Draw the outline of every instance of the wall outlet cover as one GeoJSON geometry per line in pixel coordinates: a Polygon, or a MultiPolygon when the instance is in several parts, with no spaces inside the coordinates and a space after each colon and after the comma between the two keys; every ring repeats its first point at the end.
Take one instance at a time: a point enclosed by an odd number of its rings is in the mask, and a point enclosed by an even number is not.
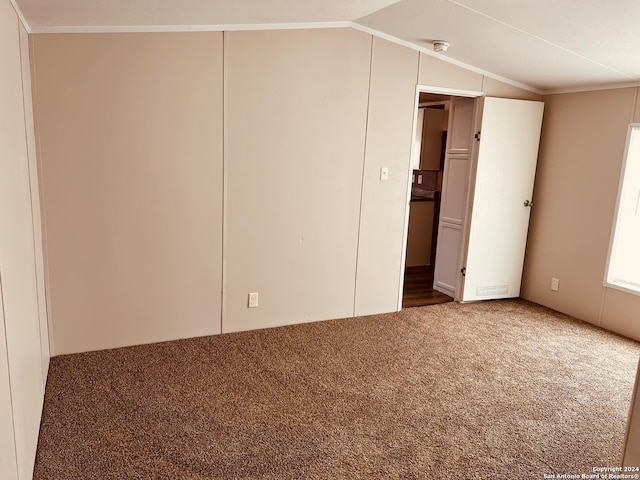
{"type": "Polygon", "coordinates": [[[258,302],[259,296],[258,292],[253,292],[248,294],[248,308],[257,308],[258,306],[258,302]]]}

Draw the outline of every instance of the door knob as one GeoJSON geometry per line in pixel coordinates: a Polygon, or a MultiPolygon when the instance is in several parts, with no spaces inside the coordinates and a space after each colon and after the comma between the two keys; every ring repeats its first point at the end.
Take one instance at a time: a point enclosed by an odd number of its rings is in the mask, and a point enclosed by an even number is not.
{"type": "Polygon", "coordinates": [[[524,206],[527,207],[531,207],[533,206],[533,202],[528,200],[525,200],[524,202],[524,206]]]}

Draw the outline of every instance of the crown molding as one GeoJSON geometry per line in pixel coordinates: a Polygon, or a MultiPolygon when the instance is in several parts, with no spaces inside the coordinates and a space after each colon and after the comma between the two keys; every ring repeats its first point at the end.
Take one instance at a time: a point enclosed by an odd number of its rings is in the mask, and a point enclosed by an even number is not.
{"type": "Polygon", "coordinates": [[[433,50],[403,39],[351,21],[351,27],[361,31],[378,37],[420,52],[446,62],[466,69],[482,75],[518,88],[526,90],[539,95],[543,95],[542,91],[529,85],[524,84],[493,73],[473,66],[433,51],[433,50]]]}
{"type": "Polygon", "coordinates": [[[142,33],[175,32],[237,31],[278,30],[309,29],[338,28],[351,27],[351,22],[346,21],[344,22],[318,22],[296,23],[262,24],[241,24],[201,25],[146,25],[80,26],[32,26],[30,33],[35,34],[62,33],[142,33]]]}
{"type": "Polygon", "coordinates": [[[10,0],[10,2],[14,9],[21,23],[27,32],[27,33],[31,33],[31,29],[15,0],[10,0]]]}
{"type": "Polygon", "coordinates": [[[584,92],[608,90],[627,88],[633,88],[640,87],[640,80],[635,82],[630,82],[611,84],[589,85],[574,87],[570,87],[558,89],[553,89],[545,90],[541,93],[544,95],[565,94],[572,93],[580,93],[584,92]]]}
{"type": "Polygon", "coordinates": [[[633,81],[624,83],[592,85],[542,90],[531,86],[493,73],[435,52],[431,49],[401,38],[358,23],[353,21],[321,22],[280,23],[272,24],[230,24],[208,25],[123,25],[101,26],[30,26],[20,9],[16,0],[9,0],[25,30],[30,34],[89,33],[150,33],[173,32],[201,32],[248,31],[314,29],[351,28],[408,48],[512,86],[540,95],[550,95],[640,87],[640,81],[633,81]]]}

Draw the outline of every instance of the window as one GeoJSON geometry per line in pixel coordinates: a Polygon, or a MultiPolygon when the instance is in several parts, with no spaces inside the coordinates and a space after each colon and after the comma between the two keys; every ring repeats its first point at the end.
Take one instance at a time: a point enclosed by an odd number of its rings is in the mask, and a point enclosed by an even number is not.
{"type": "Polygon", "coordinates": [[[612,287],[635,293],[640,295],[640,124],[631,124],[629,127],[620,183],[614,224],[609,255],[609,259],[605,284],[612,287]]]}

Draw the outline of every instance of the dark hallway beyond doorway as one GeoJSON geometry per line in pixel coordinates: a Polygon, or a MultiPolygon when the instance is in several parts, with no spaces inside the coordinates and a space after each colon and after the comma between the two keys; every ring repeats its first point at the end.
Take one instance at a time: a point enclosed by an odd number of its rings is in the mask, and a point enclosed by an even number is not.
{"type": "Polygon", "coordinates": [[[402,304],[402,308],[423,306],[450,302],[454,299],[433,289],[433,269],[429,266],[413,266],[405,268],[404,287],[402,304]]]}

